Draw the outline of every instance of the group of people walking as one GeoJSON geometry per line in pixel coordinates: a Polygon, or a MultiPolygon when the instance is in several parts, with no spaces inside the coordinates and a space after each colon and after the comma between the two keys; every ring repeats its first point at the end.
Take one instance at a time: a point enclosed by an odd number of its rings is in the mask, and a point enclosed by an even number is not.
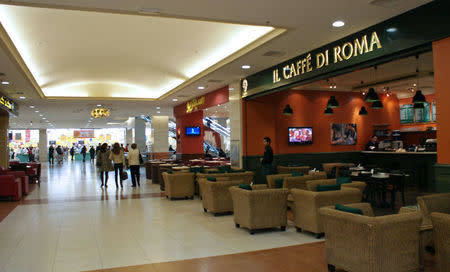
{"type": "Polygon", "coordinates": [[[134,142],[131,146],[131,150],[129,150],[126,159],[124,153],[124,148],[119,145],[119,143],[115,143],[110,151],[107,143],[103,143],[98,149],[96,156],[96,165],[100,173],[101,184],[101,188],[105,187],[106,188],[108,184],[109,174],[110,171],[114,171],[116,188],[121,187],[123,187],[123,181],[127,178],[127,174],[123,171],[125,167],[130,169],[132,183],[132,187],[140,186],[140,175],[139,170],[140,166],[143,162],[141,153],[134,142]]]}

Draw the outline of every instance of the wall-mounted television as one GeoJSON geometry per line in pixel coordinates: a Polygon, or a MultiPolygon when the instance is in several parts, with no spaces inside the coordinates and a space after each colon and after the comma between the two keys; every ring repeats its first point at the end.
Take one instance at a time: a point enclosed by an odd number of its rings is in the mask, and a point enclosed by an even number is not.
{"type": "Polygon", "coordinates": [[[289,144],[312,144],[313,142],[313,131],[312,127],[289,127],[289,144]]]}
{"type": "Polygon", "coordinates": [[[186,127],[185,134],[188,136],[199,136],[200,134],[200,127],[198,126],[194,127],[186,127]]]}

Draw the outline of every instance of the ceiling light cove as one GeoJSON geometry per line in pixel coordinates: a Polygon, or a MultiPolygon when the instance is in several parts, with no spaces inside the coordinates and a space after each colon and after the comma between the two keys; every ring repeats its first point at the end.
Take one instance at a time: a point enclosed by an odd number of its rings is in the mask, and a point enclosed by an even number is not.
{"type": "Polygon", "coordinates": [[[41,8],[13,5],[0,5],[0,21],[38,85],[36,89],[42,96],[50,98],[71,97],[108,98],[127,99],[132,98],[161,99],[249,52],[253,49],[274,38],[286,30],[266,26],[253,26],[241,24],[174,18],[50,8],[41,8]]]}

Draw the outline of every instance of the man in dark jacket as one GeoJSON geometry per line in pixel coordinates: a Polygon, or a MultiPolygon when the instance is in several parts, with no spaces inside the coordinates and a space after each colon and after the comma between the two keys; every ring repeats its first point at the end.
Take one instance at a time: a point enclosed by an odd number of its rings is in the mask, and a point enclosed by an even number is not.
{"type": "Polygon", "coordinates": [[[273,151],[270,145],[271,144],[271,140],[269,137],[265,137],[263,142],[265,147],[263,158],[260,159],[263,170],[264,175],[266,176],[272,174],[272,173],[273,151]]]}

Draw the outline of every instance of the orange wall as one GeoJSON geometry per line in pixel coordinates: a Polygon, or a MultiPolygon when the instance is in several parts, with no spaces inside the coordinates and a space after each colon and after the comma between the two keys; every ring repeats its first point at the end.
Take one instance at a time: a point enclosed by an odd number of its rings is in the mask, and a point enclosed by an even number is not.
{"type": "Polygon", "coordinates": [[[448,103],[450,102],[450,93],[449,89],[450,83],[450,38],[447,38],[433,43],[434,80],[435,88],[437,118],[437,162],[441,164],[450,164],[450,107],[448,103]]]}
{"type": "MultiPolygon", "coordinates": [[[[429,127],[436,127],[436,122],[430,122],[428,123],[422,123],[404,124],[400,124],[400,129],[412,127],[417,128],[420,130],[426,130],[428,126],[429,127]]],[[[412,104],[412,96],[411,98],[399,99],[399,105],[401,106],[407,104],[412,104]]],[[[431,95],[425,95],[426,100],[431,104],[431,103],[434,99],[435,102],[435,95],[433,94],[429,94],[431,95]]],[[[418,144],[420,142],[416,141],[418,142],[414,144],[418,144]]],[[[431,111],[431,107],[430,105],[430,109],[431,111]]]]}
{"type": "Polygon", "coordinates": [[[398,100],[395,96],[387,97],[380,95],[385,108],[378,110],[372,110],[369,103],[364,103],[362,94],[351,92],[327,92],[289,90],[243,102],[244,150],[244,155],[259,155],[263,153],[263,147],[262,140],[265,135],[272,138],[274,153],[281,154],[311,152],[330,152],[363,150],[373,133],[375,124],[390,124],[389,129],[397,129],[400,125],[398,100]],[[349,146],[331,145],[330,141],[331,137],[330,127],[332,123],[357,123],[357,144],[349,146]],[[313,144],[307,145],[288,145],[288,128],[296,126],[313,126],[313,144]],[[334,110],[334,115],[324,115],[323,113],[330,95],[334,95],[338,101],[340,106],[334,110]],[[289,103],[295,114],[289,116],[281,115],[285,105],[289,103]],[[359,116],[360,106],[365,106],[369,113],[367,116],[359,116]]]}

